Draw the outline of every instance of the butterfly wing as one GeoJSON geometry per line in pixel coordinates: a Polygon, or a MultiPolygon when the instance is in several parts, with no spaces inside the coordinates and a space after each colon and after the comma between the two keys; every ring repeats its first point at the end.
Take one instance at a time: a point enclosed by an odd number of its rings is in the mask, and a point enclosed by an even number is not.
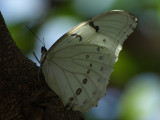
{"type": "Polygon", "coordinates": [[[72,110],[87,111],[91,106],[96,106],[98,101],[101,97],[105,96],[107,83],[108,85],[110,75],[113,70],[113,64],[117,61],[119,52],[120,52],[123,43],[127,36],[131,34],[136,26],[136,18],[128,13],[123,11],[118,10],[116,11],[111,11],[94,17],[90,20],[82,23],[64,35],[49,49],[47,53],[46,58],[42,66],[42,70],[46,81],[48,85],[61,99],[64,105],[69,107],[74,109],[72,110]]]}

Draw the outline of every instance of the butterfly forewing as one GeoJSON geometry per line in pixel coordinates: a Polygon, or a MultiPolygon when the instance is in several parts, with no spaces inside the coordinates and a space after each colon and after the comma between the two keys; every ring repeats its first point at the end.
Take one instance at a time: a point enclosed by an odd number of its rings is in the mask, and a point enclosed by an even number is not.
{"type": "Polygon", "coordinates": [[[123,43],[127,36],[131,34],[136,26],[136,18],[126,12],[122,11],[111,11],[94,17],[90,20],[82,23],[61,37],[48,51],[45,58],[44,62],[42,66],[42,70],[46,81],[48,85],[61,99],[64,105],[75,110],[82,111],[86,111],[90,108],[97,105],[98,100],[105,95],[106,91],[106,87],[109,81],[110,74],[113,70],[113,64],[117,61],[119,52],[120,52],[123,43]]]}

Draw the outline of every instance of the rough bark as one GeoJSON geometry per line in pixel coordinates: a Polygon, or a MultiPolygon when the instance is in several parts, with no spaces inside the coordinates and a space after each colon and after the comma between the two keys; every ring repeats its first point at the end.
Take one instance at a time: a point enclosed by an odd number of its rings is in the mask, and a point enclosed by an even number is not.
{"type": "Polygon", "coordinates": [[[34,63],[23,55],[21,51],[18,49],[7,28],[0,12],[0,120],[55,120],[83,120],[82,113],[69,110],[65,109],[61,101],[57,95],[52,91],[50,90],[45,82],[42,72],[40,72],[40,78],[38,81],[38,72],[40,68],[34,63]]]}

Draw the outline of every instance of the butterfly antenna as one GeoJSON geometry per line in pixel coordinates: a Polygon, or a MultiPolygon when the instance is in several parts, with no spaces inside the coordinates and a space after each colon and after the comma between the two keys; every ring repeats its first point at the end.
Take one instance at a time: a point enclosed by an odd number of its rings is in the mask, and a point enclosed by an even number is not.
{"type": "Polygon", "coordinates": [[[33,52],[34,55],[36,59],[39,63],[40,65],[40,62],[37,57],[35,53],[33,52]]]}
{"type": "Polygon", "coordinates": [[[44,42],[44,38],[43,37],[43,42],[32,30],[32,29],[27,26],[24,26],[29,30],[30,30],[31,33],[36,36],[36,37],[42,44],[43,45],[45,46],[44,42]]]}

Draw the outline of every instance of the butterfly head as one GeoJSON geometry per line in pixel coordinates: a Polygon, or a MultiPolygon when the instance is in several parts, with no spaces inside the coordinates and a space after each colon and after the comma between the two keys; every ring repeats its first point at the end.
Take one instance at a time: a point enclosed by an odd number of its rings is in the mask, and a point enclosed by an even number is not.
{"type": "Polygon", "coordinates": [[[46,50],[45,46],[42,46],[41,49],[41,57],[40,62],[42,65],[44,61],[46,57],[47,48],[46,50]]]}
{"type": "Polygon", "coordinates": [[[47,50],[44,45],[43,47],[42,45],[41,49],[41,53],[42,55],[47,52],[47,50]]]}

